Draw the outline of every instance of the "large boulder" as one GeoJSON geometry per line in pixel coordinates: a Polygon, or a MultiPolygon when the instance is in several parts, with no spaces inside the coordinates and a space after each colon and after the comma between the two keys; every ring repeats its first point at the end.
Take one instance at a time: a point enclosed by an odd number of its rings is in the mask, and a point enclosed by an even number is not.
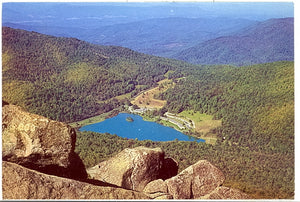
{"type": "Polygon", "coordinates": [[[114,157],[106,161],[102,162],[95,166],[87,170],[88,174],[94,179],[106,182],[129,189],[140,191],[142,191],[147,184],[151,181],[158,179],[162,166],[164,159],[164,153],[161,148],[154,148],[139,147],[131,149],[127,148],[118,154],[114,157]]]}
{"type": "Polygon", "coordinates": [[[151,194],[152,193],[168,193],[168,188],[165,182],[161,179],[157,179],[157,180],[152,181],[147,184],[144,189],[143,192],[151,194]]]}
{"type": "Polygon", "coordinates": [[[192,199],[199,198],[212,192],[224,182],[225,178],[222,172],[217,168],[209,162],[205,160],[199,160],[196,164],[192,165],[184,170],[179,174],[165,181],[168,187],[168,192],[176,199],[192,199]]]}
{"type": "Polygon", "coordinates": [[[217,188],[212,192],[210,193],[209,194],[202,197],[199,199],[250,199],[249,195],[246,194],[237,189],[230,188],[221,186],[217,188]]]}
{"type": "Polygon", "coordinates": [[[2,178],[2,193],[3,199],[150,199],[142,193],[137,192],[114,187],[95,186],[87,183],[55,176],[49,175],[32,170],[13,163],[3,161],[2,168],[3,175],[2,178]]]}
{"type": "Polygon", "coordinates": [[[26,112],[21,107],[5,104],[2,108],[2,154],[3,160],[14,162],[23,166],[43,172],[56,175],[74,178],[86,178],[87,176],[83,163],[74,151],[76,136],[75,130],[66,124],[48,119],[44,117],[26,112]]]}
{"type": "Polygon", "coordinates": [[[166,182],[161,179],[160,179],[149,182],[147,185],[146,185],[143,191],[143,192],[151,198],[158,199],[172,199],[173,197],[169,194],[168,193],[168,188],[166,184],[166,182]]]}

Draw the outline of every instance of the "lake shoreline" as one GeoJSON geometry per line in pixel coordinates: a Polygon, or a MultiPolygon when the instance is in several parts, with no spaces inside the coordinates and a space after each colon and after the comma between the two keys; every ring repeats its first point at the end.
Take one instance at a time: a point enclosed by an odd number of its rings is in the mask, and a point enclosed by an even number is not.
{"type": "Polygon", "coordinates": [[[173,124],[169,122],[168,123],[164,123],[160,121],[157,121],[159,117],[158,116],[154,117],[147,116],[144,112],[145,112],[152,109],[144,109],[143,113],[137,113],[129,109],[129,106],[125,107],[127,110],[122,107],[117,108],[105,113],[95,116],[76,122],[70,123],[69,125],[79,131],[79,129],[85,126],[105,121],[107,119],[112,118],[116,116],[121,113],[127,113],[135,115],[138,115],[142,117],[144,121],[153,122],[166,127],[169,127],[177,131],[182,133],[187,136],[197,139],[201,139],[206,141],[204,142],[208,144],[213,144],[215,143],[211,143],[211,137],[199,137],[195,135],[189,134],[185,134],[188,132],[179,129],[173,124]]]}
{"type": "Polygon", "coordinates": [[[115,134],[121,137],[125,137],[130,139],[134,139],[143,140],[148,139],[152,141],[176,141],[176,139],[179,141],[190,141],[205,142],[205,139],[203,139],[184,134],[180,131],[175,130],[175,129],[161,124],[154,121],[144,120],[144,117],[137,114],[129,113],[120,111],[118,115],[112,118],[101,121],[97,123],[87,125],[79,128],[79,131],[91,131],[95,132],[115,134]],[[134,121],[129,123],[126,119],[130,114],[134,121]]]}

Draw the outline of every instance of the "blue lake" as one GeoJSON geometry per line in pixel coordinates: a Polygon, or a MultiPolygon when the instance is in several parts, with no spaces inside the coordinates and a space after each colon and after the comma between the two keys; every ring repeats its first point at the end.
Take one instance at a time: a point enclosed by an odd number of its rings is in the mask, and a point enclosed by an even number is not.
{"type": "Polygon", "coordinates": [[[186,135],[172,128],[164,126],[154,122],[144,121],[142,117],[138,115],[131,114],[125,113],[119,113],[117,116],[107,119],[104,121],[89,125],[83,126],[79,131],[90,131],[102,133],[106,133],[115,134],[121,137],[132,139],[144,140],[161,141],[172,141],[176,139],[180,141],[189,141],[206,142],[202,139],[197,139],[186,135]],[[125,119],[130,116],[133,120],[133,122],[130,122],[125,119]]]}

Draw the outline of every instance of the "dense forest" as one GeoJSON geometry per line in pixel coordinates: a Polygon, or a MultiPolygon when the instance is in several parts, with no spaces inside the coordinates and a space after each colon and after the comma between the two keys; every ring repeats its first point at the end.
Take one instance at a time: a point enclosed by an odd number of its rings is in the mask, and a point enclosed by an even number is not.
{"type": "Polygon", "coordinates": [[[179,141],[163,142],[155,142],[148,140],[140,141],[131,139],[121,138],[116,135],[95,133],[91,132],[78,132],[75,150],[78,153],[86,167],[93,166],[102,161],[108,159],[116,154],[126,148],[133,148],[138,146],[155,147],[161,147],[165,152],[166,156],[174,158],[179,164],[179,172],[200,160],[205,159],[211,162],[223,171],[226,177],[224,185],[242,190],[248,194],[253,198],[261,199],[272,198],[292,198],[294,194],[294,165],[293,156],[284,155],[279,153],[269,154],[253,151],[249,148],[236,145],[230,146],[223,144],[219,144],[214,146],[203,143],[179,141]]]}
{"type": "Polygon", "coordinates": [[[174,60],[151,56],[135,52],[129,49],[120,47],[94,45],[72,38],[59,38],[21,30],[12,29],[4,26],[2,31],[3,51],[3,99],[13,104],[20,105],[30,112],[46,116],[52,119],[67,122],[77,121],[98,114],[109,111],[121,105],[120,100],[110,99],[116,96],[131,92],[133,96],[141,90],[149,88],[164,78],[164,74],[170,70],[183,69],[187,66],[192,66],[186,63],[174,60]]]}
{"type": "Polygon", "coordinates": [[[167,100],[167,104],[160,110],[178,113],[184,110],[192,110],[213,115],[215,119],[222,119],[222,126],[213,130],[219,135],[215,145],[210,145],[203,143],[174,141],[167,142],[138,141],[118,137],[114,135],[85,132],[78,132],[76,146],[76,151],[82,159],[86,167],[92,166],[101,161],[106,159],[125,148],[143,145],[150,147],[162,147],[168,156],[175,158],[179,162],[181,170],[201,159],[206,159],[212,162],[225,173],[227,186],[238,188],[256,198],[293,198],[294,194],[294,62],[283,61],[239,67],[226,65],[192,65],[179,61],[141,54],[125,48],[119,47],[94,45],[72,38],[61,38],[43,35],[37,33],[3,27],[2,34],[2,56],[3,100],[23,107],[29,111],[56,120],[67,122],[77,121],[98,114],[109,111],[130,101],[113,99],[117,96],[129,93],[133,96],[144,89],[148,89],[167,76],[174,81],[175,85],[156,97],[167,100]]]}
{"type": "Polygon", "coordinates": [[[78,133],[77,150],[87,167],[92,166],[101,161],[106,159],[124,148],[141,145],[153,147],[162,147],[168,155],[176,159],[179,163],[181,170],[201,159],[207,159],[219,167],[226,175],[226,184],[244,191],[255,198],[292,198],[294,189],[294,71],[293,62],[277,62],[243,67],[223,66],[206,66],[191,68],[180,72],[169,74],[170,78],[184,77],[184,79],[176,79],[176,85],[158,97],[168,100],[164,110],[176,113],[188,109],[214,115],[218,119],[222,119],[222,127],[217,128],[218,140],[215,146],[193,142],[158,142],[129,140],[106,134],[86,133],[78,133]]]}
{"type": "MultiPolygon", "coordinates": [[[[294,136],[294,62],[275,62],[243,67],[219,66],[205,66],[198,68],[183,71],[183,75],[190,75],[178,81],[175,87],[160,95],[160,98],[167,100],[166,110],[177,113],[183,110],[189,109],[214,115],[215,119],[222,119],[222,128],[219,129],[220,140],[225,139],[225,143],[242,145],[258,151],[280,152],[286,154],[293,154],[294,136]]],[[[168,74],[171,78],[177,75],[168,74]]]]}

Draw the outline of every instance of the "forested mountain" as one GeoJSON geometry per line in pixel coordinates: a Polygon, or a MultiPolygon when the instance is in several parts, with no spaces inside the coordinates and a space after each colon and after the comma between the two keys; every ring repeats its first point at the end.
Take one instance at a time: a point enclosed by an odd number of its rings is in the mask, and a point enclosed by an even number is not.
{"type": "MultiPolygon", "coordinates": [[[[122,101],[110,98],[127,93],[134,95],[144,89],[148,89],[167,76],[176,84],[158,97],[168,100],[163,110],[176,113],[185,110],[192,110],[213,115],[217,119],[222,119],[222,126],[214,130],[218,135],[218,139],[215,145],[179,142],[156,143],[149,141],[138,142],[109,135],[89,133],[83,133],[78,137],[77,150],[84,162],[91,164],[122,148],[142,144],[146,146],[161,146],[184,166],[190,165],[200,158],[211,159],[226,175],[228,185],[246,192],[257,198],[292,198],[294,194],[294,62],[284,61],[239,67],[226,65],[193,65],[180,61],[151,56],[120,47],[95,45],[73,38],[60,38],[27,31],[3,27],[2,32],[2,57],[3,99],[13,104],[20,105],[31,112],[43,115],[49,118],[67,122],[71,122],[82,119],[111,110],[130,101],[126,99],[122,101]]],[[[262,31],[261,38],[267,33],[262,31]]],[[[275,34],[274,27],[270,31],[275,34]]]]}
{"type": "MultiPolygon", "coordinates": [[[[175,87],[170,89],[159,97],[167,100],[166,110],[173,112],[190,109],[204,113],[212,114],[217,119],[222,119],[222,126],[216,130],[218,137],[218,146],[214,149],[226,152],[213,151],[214,154],[219,153],[216,162],[219,162],[228,172],[227,176],[233,180],[238,189],[246,189],[251,193],[271,195],[275,198],[280,197],[277,193],[293,194],[294,174],[294,91],[294,62],[283,61],[279,62],[269,63],[239,67],[223,66],[202,66],[201,68],[191,69],[182,74],[187,77],[178,81],[175,87]]],[[[177,77],[175,72],[172,76],[177,77]]],[[[184,159],[187,157],[180,157],[184,159]]]]}
{"type": "MultiPolygon", "coordinates": [[[[237,2],[151,2],[147,3],[121,2],[87,2],[83,3],[69,2],[49,2],[45,3],[29,2],[8,2],[3,4],[2,26],[6,26],[18,29],[22,29],[60,37],[71,37],[101,45],[113,45],[125,47],[148,54],[166,57],[170,57],[182,51],[208,40],[231,35],[239,30],[247,27],[259,22],[274,18],[279,18],[294,17],[293,3],[281,2],[249,2],[245,3],[237,2]]],[[[221,48],[227,44],[236,43],[230,38],[223,38],[222,44],[218,44],[221,48]]],[[[182,59],[198,63],[189,52],[188,55],[184,55],[182,59]]],[[[263,45],[245,41],[252,47],[258,47],[263,45]]],[[[228,54],[226,52],[221,55],[217,55],[217,58],[226,58],[228,54]]],[[[204,63],[214,64],[213,56],[204,63]]],[[[203,51],[213,51],[214,49],[209,49],[204,47],[203,51]]],[[[238,55],[236,61],[244,58],[238,55]]],[[[238,54],[243,50],[239,50],[233,54],[238,54]]],[[[260,62],[270,62],[261,60],[260,62]]]]}
{"type": "Polygon", "coordinates": [[[245,65],[255,64],[269,62],[285,60],[289,61],[293,61],[294,57],[294,18],[284,18],[280,19],[272,19],[258,23],[245,29],[234,35],[221,37],[203,42],[191,48],[185,50],[174,55],[173,58],[179,59],[196,64],[222,64],[245,65]]]}
{"type": "Polygon", "coordinates": [[[181,77],[174,86],[160,96],[168,101],[164,110],[176,113],[188,109],[214,115],[218,119],[222,118],[222,126],[216,130],[219,136],[216,145],[202,144],[195,142],[174,141],[170,142],[153,142],[148,140],[140,141],[104,134],[99,134],[88,132],[80,133],[77,143],[77,151],[88,167],[93,166],[124,148],[133,147],[143,145],[149,147],[162,147],[166,153],[179,162],[179,167],[183,168],[196,162],[198,158],[210,160],[216,164],[227,176],[224,184],[242,190],[256,199],[274,198],[293,198],[295,174],[294,163],[294,63],[285,61],[240,67],[228,66],[207,66],[195,67],[169,74],[170,78],[181,77]]]}
{"type": "Polygon", "coordinates": [[[78,33],[83,33],[87,30],[85,28],[75,27],[65,26],[67,27],[62,27],[58,25],[46,26],[44,24],[40,25],[31,25],[14,23],[6,22],[8,23],[3,23],[3,26],[12,28],[19,29],[36,32],[53,36],[60,37],[69,37],[78,38],[78,33]]]}
{"type": "Polygon", "coordinates": [[[135,52],[126,48],[94,45],[72,38],[60,38],[44,35],[37,33],[3,27],[2,33],[3,49],[3,99],[13,104],[21,105],[29,111],[38,114],[43,115],[52,119],[66,122],[80,120],[96,114],[110,110],[121,104],[116,100],[105,101],[116,96],[130,92],[134,95],[138,90],[142,90],[156,84],[156,82],[163,79],[166,72],[180,68],[184,69],[188,64],[178,61],[151,56],[135,52]]]}
{"type": "MultiPolygon", "coordinates": [[[[201,68],[186,70],[183,74],[187,77],[178,81],[175,87],[170,89],[159,97],[168,101],[166,107],[168,111],[177,113],[183,110],[190,109],[204,113],[213,114],[216,119],[222,119],[222,126],[219,132],[220,140],[224,139],[226,143],[242,145],[249,147],[257,151],[263,150],[274,151],[279,151],[285,153],[289,153],[293,150],[294,124],[294,62],[275,62],[243,67],[225,66],[204,66],[201,68]]],[[[175,72],[172,76],[176,77],[175,72]]]]}
{"type": "Polygon", "coordinates": [[[57,36],[73,37],[96,44],[103,45],[113,45],[125,47],[148,54],[160,56],[170,56],[178,52],[188,48],[198,43],[221,36],[230,34],[233,32],[254,24],[256,21],[244,19],[220,18],[213,18],[209,19],[203,18],[187,18],[172,17],[168,18],[160,18],[141,20],[134,22],[117,24],[106,26],[98,26],[88,29],[80,27],[69,27],[71,26],[61,27],[57,26],[29,25],[6,23],[3,25],[17,28],[57,36]]]}

